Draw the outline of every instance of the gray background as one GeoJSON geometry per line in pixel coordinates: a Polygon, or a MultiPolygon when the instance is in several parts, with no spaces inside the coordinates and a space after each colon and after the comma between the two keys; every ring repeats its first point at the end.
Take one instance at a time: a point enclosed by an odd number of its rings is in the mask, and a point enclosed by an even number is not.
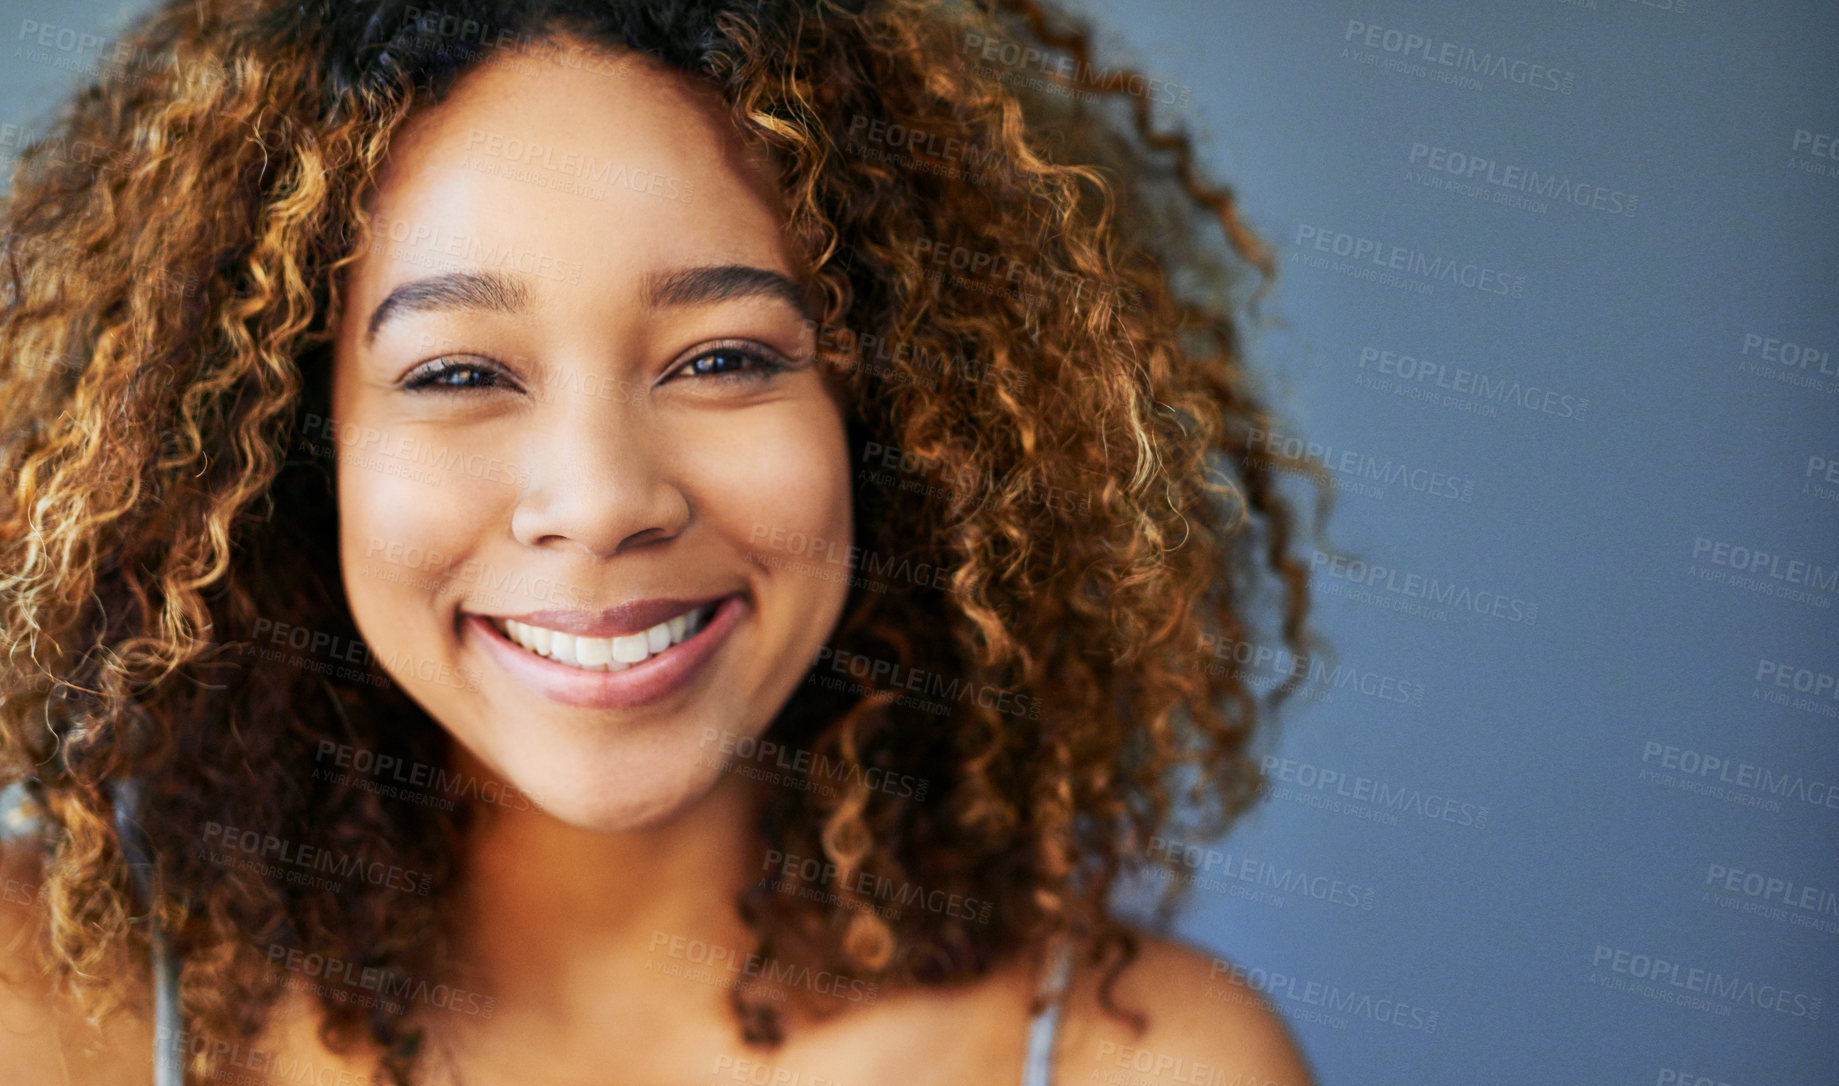
{"type": "MultiPolygon", "coordinates": [[[[1318,569],[1317,622],[1337,647],[1340,684],[1296,705],[1273,744],[1275,792],[1226,842],[1196,842],[1196,888],[1182,934],[1240,964],[1291,1020],[1323,1083],[1716,1083],[1738,1086],[1839,1081],[1839,868],[1833,843],[1839,820],[1839,699],[1769,700],[1768,667],[1812,685],[1838,676],[1839,488],[1819,465],[1839,460],[1839,160],[1795,145],[1797,133],[1839,136],[1839,17],[1832,4],[1719,0],[1463,3],[1087,0],[1113,62],[1137,64],[1178,87],[1190,104],[1160,115],[1189,124],[1215,174],[1235,184],[1250,222],[1275,247],[1283,269],[1252,347],[1292,432],[1321,443],[1343,491],[1329,525],[1332,543],[1390,571],[1368,587],[1318,569]],[[1393,281],[1357,277],[1308,242],[1339,233],[1456,266],[1493,269],[1521,285],[1507,297],[1405,270],[1393,281]],[[1605,210],[1550,197],[1502,202],[1526,170],[1601,197],[1605,210]],[[1507,618],[1418,597],[1428,581],[1519,602],[1507,618]],[[1492,161],[1464,190],[1415,145],[1492,161]],[[1403,356],[1440,365],[1448,388],[1406,378],[1403,356]],[[1763,358],[1768,340],[1815,351],[1797,367],[1763,358]],[[1515,65],[1453,83],[1464,57],[1515,65]],[[1557,73],[1557,91],[1513,81],[1529,64],[1557,73]],[[1412,487],[1435,471],[1458,497],[1412,487]],[[1733,555],[1779,556],[1746,574],[1733,555]]],[[[96,50],[26,49],[16,37],[29,20],[106,37],[133,5],[5,2],[0,123],[38,120],[96,50]]],[[[18,136],[0,138],[9,169],[18,136]]]]}
{"type": "Polygon", "coordinates": [[[1253,352],[1280,380],[1288,425],[1335,450],[1441,471],[1473,484],[1468,503],[1392,485],[1361,494],[1345,472],[1329,538],[1373,563],[1538,604],[1531,624],[1448,607],[1442,619],[1385,608],[1414,600],[1397,590],[1354,596],[1346,578],[1318,578],[1319,619],[1350,669],[1423,685],[1422,705],[1403,705],[1344,686],[1285,721],[1275,753],[1297,765],[1227,843],[1181,930],[1243,963],[1299,979],[1270,986],[1326,1083],[1516,1082],[1792,1084],[1839,1082],[1837,807],[1839,702],[1768,704],[1756,675],[1768,663],[1839,675],[1838,591],[1753,573],[1756,582],[1806,591],[1804,601],[1703,579],[1723,543],[1820,565],[1824,582],[1839,564],[1839,492],[1806,470],[1839,452],[1839,160],[1795,153],[1795,132],[1839,132],[1839,11],[1825,3],[1362,3],[1091,3],[1117,55],[1193,91],[1186,119],[1282,262],[1269,326],[1253,352]],[[1301,228],[1338,231],[1525,277],[1517,299],[1436,281],[1428,295],[1306,265],[1301,228]],[[1418,143],[1483,158],[1636,197],[1632,215],[1546,200],[1542,210],[1421,183],[1418,143]],[[1387,351],[1589,400],[1581,418],[1502,405],[1494,418],[1475,412],[1478,394],[1427,402],[1361,383],[1387,351]],[[1350,22],[1429,39],[1570,73],[1568,93],[1480,75],[1478,89],[1373,64],[1397,56],[1350,22]],[[1744,369],[1750,336],[1815,346],[1825,357],[1797,370],[1812,387],[1744,369]],[[1818,1020],[1766,1008],[1769,984],[1821,1002],[1818,1020]],[[1383,1021],[1385,997],[1439,1014],[1435,1031],[1383,1021]],[[1299,889],[1319,874],[1372,892],[1350,906],[1299,889]],[[1653,990],[1636,990],[1642,955],[1678,964],[1653,990]],[[1713,866],[1762,876],[1762,893],[1724,890],[1713,866]],[[1378,783],[1322,786],[1303,765],[1378,783]],[[1406,796],[1397,806],[1338,794],[1384,788],[1406,796]],[[1473,806],[1442,819],[1430,793],[1473,806]],[[1292,891],[1254,897],[1273,874],[1292,891]]]}

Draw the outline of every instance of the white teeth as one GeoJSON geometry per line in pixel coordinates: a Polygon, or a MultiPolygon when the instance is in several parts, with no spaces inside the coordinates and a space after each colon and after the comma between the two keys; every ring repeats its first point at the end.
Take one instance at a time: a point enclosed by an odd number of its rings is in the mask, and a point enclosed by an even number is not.
{"type": "Polygon", "coordinates": [[[589,668],[598,668],[609,662],[612,658],[611,645],[605,638],[576,638],[576,653],[578,661],[582,666],[589,668]]]}
{"type": "Polygon", "coordinates": [[[499,625],[508,638],[521,647],[559,662],[586,670],[621,671],[677,644],[701,630],[713,605],[673,617],[640,633],[610,638],[581,637],[512,620],[502,620],[499,625]]]}
{"type": "Polygon", "coordinates": [[[648,644],[646,634],[640,634],[622,636],[611,639],[611,653],[613,658],[629,664],[641,662],[649,655],[648,644]]]}

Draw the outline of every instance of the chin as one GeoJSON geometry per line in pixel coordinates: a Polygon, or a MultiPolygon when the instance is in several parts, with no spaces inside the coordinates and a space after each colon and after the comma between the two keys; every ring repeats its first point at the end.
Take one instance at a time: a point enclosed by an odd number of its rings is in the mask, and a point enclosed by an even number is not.
{"type": "Polygon", "coordinates": [[[507,779],[533,797],[544,814],[579,830],[601,833],[638,831],[665,825],[699,803],[713,791],[721,779],[720,765],[699,765],[700,759],[673,753],[662,757],[609,759],[597,767],[594,760],[573,749],[544,759],[536,766],[507,765],[507,779]]]}
{"type": "Polygon", "coordinates": [[[577,829],[597,833],[621,833],[647,830],[667,824],[697,803],[710,789],[706,787],[698,791],[630,797],[612,797],[601,794],[580,794],[556,799],[544,809],[553,817],[577,829]]]}

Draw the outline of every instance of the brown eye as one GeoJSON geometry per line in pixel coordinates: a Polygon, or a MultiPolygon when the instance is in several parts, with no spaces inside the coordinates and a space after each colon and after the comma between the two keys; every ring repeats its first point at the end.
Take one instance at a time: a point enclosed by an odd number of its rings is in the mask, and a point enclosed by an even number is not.
{"type": "Polygon", "coordinates": [[[689,360],[677,369],[677,374],[692,377],[762,379],[790,368],[774,356],[751,347],[736,345],[723,345],[705,351],[689,360]]]}
{"type": "Polygon", "coordinates": [[[473,362],[446,358],[434,360],[412,372],[404,381],[402,386],[405,390],[416,391],[428,389],[445,390],[469,390],[493,388],[510,385],[500,372],[492,367],[473,362]]]}

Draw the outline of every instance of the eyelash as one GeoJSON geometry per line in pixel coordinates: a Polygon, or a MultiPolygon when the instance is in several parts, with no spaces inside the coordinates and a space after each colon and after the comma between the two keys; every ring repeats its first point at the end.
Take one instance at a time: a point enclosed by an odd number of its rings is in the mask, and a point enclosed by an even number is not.
{"type": "Polygon", "coordinates": [[[494,387],[502,380],[502,374],[494,368],[470,363],[451,358],[439,358],[423,365],[404,379],[402,387],[409,391],[420,391],[428,389],[459,392],[472,392],[494,387]],[[449,383],[441,379],[450,375],[469,372],[491,379],[490,383],[449,383]]]}
{"type": "MultiPolygon", "coordinates": [[[[403,379],[402,387],[408,391],[434,390],[469,393],[497,387],[505,383],[507,375],[497,366],[463,361],[455,357],[444,357],[429,361],[403,379]],[[483,383],[448,383],[444,378],[461,373],[473,373],[489,380],[483,383]]],[[[722,381],[759,381],[789,370],[792,366],[772,352],[745,344],[717,344],[686,360],[670,371],[675,374],[705,360],[720,357],[737,357],[752,364],[750,368],[702,375],[704,379],[722,381]]]]}

